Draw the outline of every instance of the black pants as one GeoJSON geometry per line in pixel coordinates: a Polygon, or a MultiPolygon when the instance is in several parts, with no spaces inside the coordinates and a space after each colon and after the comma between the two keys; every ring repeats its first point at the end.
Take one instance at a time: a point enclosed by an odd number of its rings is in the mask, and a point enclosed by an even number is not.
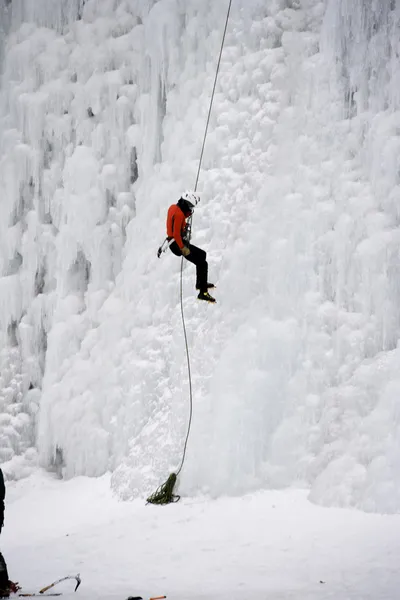
{"type": "Polygon", "coordinates": [[[0,593],[8,588],[8,579],[9,581],[8,575],[7,566],[4,558],[2,554],[0,552],[0,593]]]}
{"type": "MultiPolygon", "coordinates": [[[[196,265],[196,287],[200,289],[200,291],[205,292],[207,291],[208,272],[208,264],[206,260],[206,256],[207,256],[205,251],[189,243],[185,245],[190,249],[190,253],[185,259],[192,263],[196,265]]],[[[182,256],[182,253],[177,243],[174,241],[170,246],[170,250],[177,256],[182,256]]]]}

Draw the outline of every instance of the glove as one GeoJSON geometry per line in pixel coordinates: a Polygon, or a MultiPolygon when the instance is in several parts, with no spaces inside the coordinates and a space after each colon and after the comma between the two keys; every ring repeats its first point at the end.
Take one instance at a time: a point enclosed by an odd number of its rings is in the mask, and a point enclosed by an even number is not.
{"type": "Polygon", "coordinates": [[[183,256],[188,257],[190,253],[190,249],[188,247],[184,246],[181,250],[183,256]]]}
{"type": "Polygon", "coordinates": [[[13,593],[19,592],[17,591],[21,589],[21,588],[18,584],[18,582],[15,583],[9,580],[8,583],[8,590],[13,593]]]}

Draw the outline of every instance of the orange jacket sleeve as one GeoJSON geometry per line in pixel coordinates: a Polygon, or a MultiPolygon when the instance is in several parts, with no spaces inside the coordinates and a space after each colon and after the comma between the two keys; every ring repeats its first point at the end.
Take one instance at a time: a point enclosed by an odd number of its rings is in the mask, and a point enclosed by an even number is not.
{"type": "Polygon", "coordinates": [[[167,220],[167,237],[173,237],[181,250],[184,246],[182,238],[182,232],[184,229],[186,221],[185,217],[181,209],[176,205],[171,205],[168,211],[167,220]]]}

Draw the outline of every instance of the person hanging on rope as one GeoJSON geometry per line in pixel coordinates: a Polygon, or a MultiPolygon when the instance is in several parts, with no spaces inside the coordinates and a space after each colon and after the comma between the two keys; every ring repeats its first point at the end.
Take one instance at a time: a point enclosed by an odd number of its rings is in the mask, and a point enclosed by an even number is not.
{"type": "Polygon", "coordinates": [[[214,304],[217,301],[209,294],[208,289],[215,288],[214,284],[208,283],[208,264],[206,258],[206,252],[190,243],[190,218],[195,207],[199,203],[200,199],[199,194],[193,191],[186,191],[182,195],[178,202],[169,207],[167,217],[167,238],[170,250],[175,256],[182,257],[196,265],[196,289],[199,289],[198,299],[207,301],[214,304]]]}

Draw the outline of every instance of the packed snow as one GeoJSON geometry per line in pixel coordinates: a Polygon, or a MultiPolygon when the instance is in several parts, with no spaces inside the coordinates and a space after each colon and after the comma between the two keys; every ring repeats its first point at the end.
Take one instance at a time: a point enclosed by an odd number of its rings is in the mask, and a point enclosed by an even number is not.
{"type": "MultiPolygon", "coordinates": [[[[217,306],[202,305],[195,298],[193,265],[186,265],[183,278],[184,306],[193,373],[194,417],[186,462],[178,483],[182,495],[240,495],[268,488],[306,487],[313,503],[392,513],[400,511],[399,321],[400,317],[399,207],[400,87],[399,49],[400,1],[365,3],[361,0],[233,0],[199,182],[202,199],[194,219],[193,242],[208,251],[210,280],[217,283],[217,306]]],[[[158,260],[155,254],[164,237],[166,208],[194,185],[228,2],[167,0],[1,1],[0,47],[3,58],[0,105],[0,406],[1,410],[0,457],[7,479],[20,479],[41,465],[68,479],[77,475],[98,476],[110,471],[112,489],[123,499],[143,498],[180,463],[188,416],[188,379],[179,303],[179,261],[169,253],[158,260]]]]}
{"type": "Polygon", "coordinates": [[[93,600],[97,599],[124,600],[130,596],[148,597],[166,595],[169,600],[239,600],[255,598],[281,600],[393,600],[398,598],[398,568],[400,557],[400,515],[367,514],[351,509],[322,508],[308,503],[306,492],[289,490],[256,492],[239,498],[222,497],[211,502],[206,498],[187,499],[166,507],[144,506],[141,501],[121,502],[111,495],[109,476],[93,479],[78,477],[68,481],[53,480],[47,475],[37,474],[8,486],[6,520],[2,542],[10,577],[19,582],[25,592],[35,591],[64,576],[80,573],[82,583],[77,592],[73,592],[75,581],[66,581],[53,590],[64,594],[65,600],[93,600]]]}

